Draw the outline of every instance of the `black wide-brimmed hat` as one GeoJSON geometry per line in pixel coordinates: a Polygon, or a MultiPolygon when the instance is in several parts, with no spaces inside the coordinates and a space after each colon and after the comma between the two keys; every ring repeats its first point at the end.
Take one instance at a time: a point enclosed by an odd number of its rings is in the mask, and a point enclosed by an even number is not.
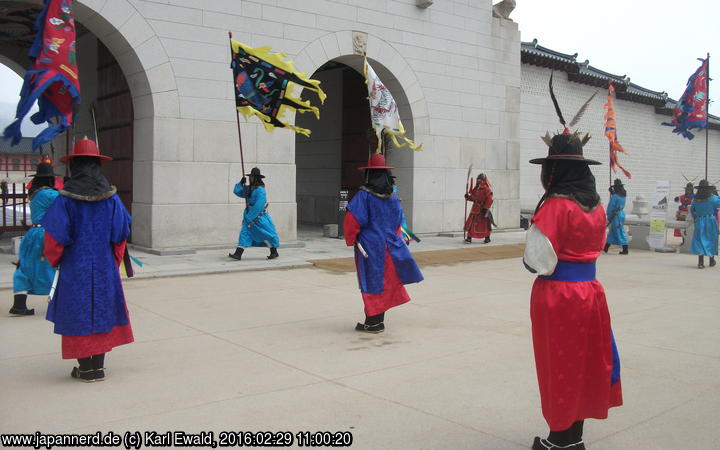
{"type": "Polygon", "coordinates": [[[246,174],[245,176],[251,176],[259,178],[265,178],[265,176],[261,175],[260,169],[256,167],[254,167],[253,169],[252,167],[250,174],[246,174]]]}
{"type": "Polygon", "coordinates": [[[708,180],[704,179],[700,181],[698,185],[694,187],[694,189],[711,188],[714,186],[711,186],[708,180]]]}
{"type": "Polygon", "coordinates": [[[613,183],[614,186],[621,186],[619,187],[625,186],[619,178],[616,178],[613,183]]]}
{"type": "Polygon", "coordinates": [[[577,133],[564,133],[553,136],[549,148],[547,157],[543,158],[536,158],[528,161],[533,164],[541,164],[549,160],[568,160],[584,162],[589,165],[600,165],[601,163],[597,161],[584,158],[583,151],[583,145],[582,140],[577,133]]]}
{"type": "Polygon", "coordinates": [[[42,162],[37,165],[36,173],[32,176],[35,178],[41,177],[54,178],[60,175],[54,173],[52,164],[43,162],[42,162]]]}

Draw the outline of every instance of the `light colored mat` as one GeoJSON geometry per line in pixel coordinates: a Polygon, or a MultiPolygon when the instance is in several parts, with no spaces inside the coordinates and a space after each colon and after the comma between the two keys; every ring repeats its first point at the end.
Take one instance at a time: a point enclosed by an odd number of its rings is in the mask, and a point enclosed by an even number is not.
{"type": "MultiPolygon", "coordinates": [[[[442,265],[463,262],[469,262],[522,257],[525,246],[524,244],[512,244],[510,245],[483,246],[454,249],[429,251],[413,252],[413,256],[419,266],[434,265],[442,265]]],[[[339,258],[315,260],[308,261],[318,268],[339,272],[353,272],[356,270],[353,258],[339,258]]]]}

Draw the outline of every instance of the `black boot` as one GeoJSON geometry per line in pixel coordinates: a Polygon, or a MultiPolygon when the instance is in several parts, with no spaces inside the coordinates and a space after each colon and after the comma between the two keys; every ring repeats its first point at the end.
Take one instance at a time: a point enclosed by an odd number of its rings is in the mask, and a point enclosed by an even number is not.
{"type": "Polygon", "coordinates": [[[26,304],[27,298],[27,294],[14,294],[14,304],[9,313],[15,316],[25,316],[34,315],[34,309],[28,309],[26,304]]]}
{"type": "Polygon", "coordinates": [[[712,267],[716,265],[715,257],[714,256],[710,256],[710,259],[709,266],[712,267]]]}
{"type": "Polygon", "coordinates": [[[241,247],[237,247],[234,253],[229,253],[228,255],[229,257],[237,260],[241,260],[242,255],[244,251],[245,250],[241,247]]]}
{"type": "Polygon", "coordinates": [[[603,253],[607,253],[609,249],[610,245],[609,243],[606,243],[603,251],[605,252],[603,253]]]}
{"type": "Polygon", "coordinates": [[[384,319],[384,313],[373,316],[366,316],[365,323],[357,323],[355,330],[357,331],[365,332],[375,334],[383,332],[385,328],[383,323],[384,319]]]}
{"type": "Polygon", "coordinates": [[[618,254],[625,255],[629,254],[628,249],[628,245],[623,245],[622,247],[622,251],[618,254]]]}
{"type": "Polygon", "coordinates": [[[91,356],[92,367],[94,372],[94,377],[95,381],[103,381],[105,377],[104,370],[104,365],[105,353],[91,356]]]}
{"type": "Polygon", "coordinates": [[[78,359],[79,367],[74,367],[71,372],[71,377],[79,380],[85,382],[95,382],[95,373],[93,369],[91,357],[84,358],[78,359]]]}
{"type": "Polygon", "coordinates": [[[486,238],[485,236],[484,243],[490,243],[491,241],[490,237],[488,235],[486,238]]]}
{"type": "Polygon", "coordinates": [[[702,255],[698,255],[698,264],[697,266],[700,270],[701,269],[705,268],[704,263],[704,256],[702,255]]]}
{"type": "Polygon", "coordinates": [[[272,247],[270,249],[270,253],[267,259],[274,259],[278,257],[279,255],[277,249],[278,248],[272,247]]]}
{"type": "Polygon", "coordinates": [[[469,236],[465,238],[464,242],[468,244],[471,244],[472,242],[472,238],[469,236]]]}

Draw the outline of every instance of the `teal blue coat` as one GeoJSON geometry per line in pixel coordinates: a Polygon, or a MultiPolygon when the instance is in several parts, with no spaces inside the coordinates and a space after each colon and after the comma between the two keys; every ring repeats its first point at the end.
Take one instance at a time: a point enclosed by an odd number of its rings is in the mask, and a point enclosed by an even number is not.
{"type": "Polygon", "coordinates": [[[718,224],[714,213],[720,208],[720,197],[714,195],[703,201],[694,200],[690,207],[690,211],[694,220],[694,229],[691,250],[691,254],[713,256],[718,254],[718,224]]]}
{"type": "Polygon", "coordinates": [[[32,295],[45,295],[49,294],[56,270],[50,265],[43,255],[45,229],[39,225],[49,208],[57,197],[58,193],[55,189],[47,188],[42,188],[34,193],[30,203],[31,219],[34,225],[25,235],[22,240],[19,251],[19,264],[13,275],[13,292],[25,292],[32,295]]]}
{"type": "Polygon", "coordinates": [[[233,193],[240,198],[247,198],[247,205],[244,212],[242,227],[238,240],[237,247],[279,247],[279,239],[273,222],[267,211],[267,200],[265,188],[261,186],[251,188],[240,183],[236,183],[233,193]]]}
{"type": "Polygon", "coordinates": [[[613,245],[628,245],[627,236],[624,229],[625,217],[624,209],[626,201],[626,198],[613,193],[607,207],[607,217],[609,224],[609,228],[606,243],[613,245]]]}

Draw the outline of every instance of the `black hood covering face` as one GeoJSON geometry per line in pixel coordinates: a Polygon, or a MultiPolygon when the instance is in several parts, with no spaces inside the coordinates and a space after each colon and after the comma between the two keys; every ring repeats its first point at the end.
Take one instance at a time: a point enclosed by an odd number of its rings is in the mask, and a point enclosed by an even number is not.
{"type": "Polygon", "coordinates": [[[388,195],[392,193],[392,176],[390,170],[386,169],[366,169],[366,179],[365,188],[377,194],[388,195]]]}
{"type": "Polygon", "coordinates": [[[588,209],[593,209],[600,203],[600,197],[597,193],[595,179],[587,164],[581,161],[561,160],[548,160],[543,163],[541,177],[542,184],[546,191],[538,204],[536,211],[545,200],[553,195],[564,195],[572,197],[579,204],[588,209]]]}
{"type": "Polygon", "coordinates": [[[114,189],[102,173],[100,159],[92,156],[79,156],[71,159],[69,164],[71,176],[65,183],[63,189],[65,191],[79,196],[92,197],[103,196],[114,189]]]}
{"type": "Polygon", "coordinates": [[[37,176],[33,178],[32,185],[28,191],[28,195],[31,199],[35,193],[39,190],[44,187],[55,188],[55,177],[37,177],[37,176]]]}

